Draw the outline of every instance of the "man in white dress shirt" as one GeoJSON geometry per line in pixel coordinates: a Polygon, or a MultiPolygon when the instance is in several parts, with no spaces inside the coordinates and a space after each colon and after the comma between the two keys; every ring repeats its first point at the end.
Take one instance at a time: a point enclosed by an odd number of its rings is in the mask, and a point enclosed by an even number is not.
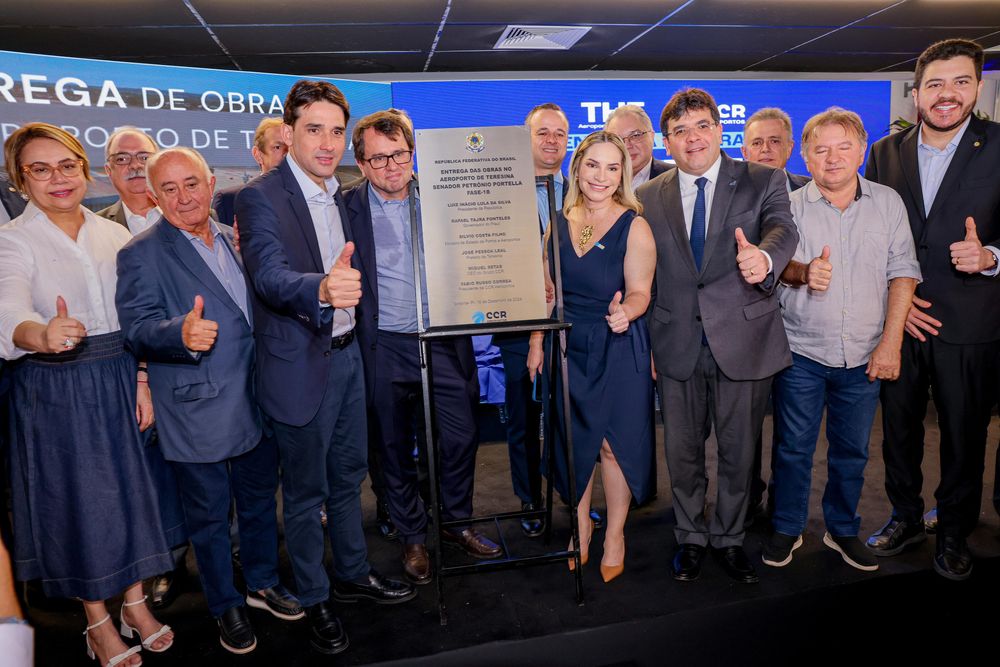
{"type": "Polygon", "coordinates": [[[106,157],[105,170],[120,198],[117,202],[97,212],[97,214],[117,222],[127,228],[134,236],[151,226],[161,217],[160,211],[148,193],[146,185],[146,161],[160,149],[153,139],[138,128],[127,126],[118,129],[110,135],[106,147],[106,157]]]}

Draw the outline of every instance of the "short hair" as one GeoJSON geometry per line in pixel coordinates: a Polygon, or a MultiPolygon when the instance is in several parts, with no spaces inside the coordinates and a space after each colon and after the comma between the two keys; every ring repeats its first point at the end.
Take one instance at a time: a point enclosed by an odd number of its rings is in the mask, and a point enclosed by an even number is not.
{"type": "Polygon", "coordinates": [[[25,176],[22,170],[21,155],[25,147],[33,140],[43,138],[54,140],[64,146],[78,159],[82,161],[82,169],[86,180],[91,182],[90,165],[89,160],[83,147],[77,138],[64,129],[47,123],[33,122],[25,125],[14,131],[7,139],[4,144],[4,157],[5,163],[11,183],[19,192],[26,193],[25,182],[25,176]]]}
{"type": "Polygon", "coordinates": [[[280,127],[283,123],[282,117],[265,117],[258,125],[254,134],[254,145],[259,151],[263,152],[267,149],[265,143],[266,139],[265,135],[268,130],[276,127],[280,127]]]}
{"type": "Polygon", "coordinates": [[[159,148],[155,140],[141,129],[133,126],[123,126],[118,128],[110,134],[105,145],[105,158],[110,158],[110,151],[112,143],[118,138],[126,134],[134,134],[143,137],[149,141],[153,147],[153,153],[157,152],[159,148]]]}
{"type": "Polygon", "coordinates": [[[754,122],[769,120],[776,120],[781,122],[785,129],[790,140],[793,139],[793,130],[790,116],[782,109],[775,107],[766,107],[758,110],[749,117],[744,124],[744,128],[748,128],[754,122]]]}
{"type": "Polygon", "coordinates": [[[982,46],[976,42],[965,39],[955,38],[936,42],[923,51],[917,60],[914,76],[914,84],[918,89],[922,82],[925,71],[928,65],[935,61],[946,60],[961,56],[969,57],[973,61],[976,73],[977,81],[981,81],[984,62],[984,54],[982,46]]]}
{"type": "Polygon", "coordinates": [[[652,129],[652,122],[649,116],[642,106],[632,104],[627,104],[618,107],[608,115],[604,125],[605,130],[607,129],[612,120],[628,114],[638,117],[645,126],[652,129]]]}
{"type": "Polygon", "coordinates": [[[642,207],[632,188],[633,173],[628,152],[622,139],[616,134],[601,130],[587,135],[574,151],[570,166],[569,175],[564,206],[564,213],[568,214],[571,209],[580,205],[583,198],[577,179],[580,167],[585,157],[587,150],[594,145],[602,143],[611,143],[617,148],[621,155],[622,165],[621,180],[618,187],[612,196],[614,201],[638,214],[642,214],[642,207]]]}
{"type": "Polygon", "coordinates": [[[560,114],[566,122],[568,127],[568,118],[563,110],[557,103],[547,102],[534,106],[528,113],[525,118],[525,125],[529,125],[534,115],[544,110],[548,110],[556,112],[560,114]]]}
{"type": "Polygon", "coordinates": [[[688,87],[675,92],[663,109],[660,120],[661,132],[665,137],[668,132],[668,125],[670,120],[677,120],[683,117],[687,112],[703,109],[709,110],[713,121],[718,124],[721,119],[718,108],[714,99],[707,91],[701,89],[688,87]]]}
{"type": "Polygon", "coordinates": [[[202,169],[207,180],[212,179],[212,171],[204,157],[197,150],[187,147],[174,147],[156,153],[150,157],[146,164],[146,175],[147,187],[150,191],[155,192],[153,185],[152,175],[159,162],[168,157],[179,155],[185,156],[191,160],[202,169]]]}
{"type": "Polygon", "coordinates": [[[860,116],[854,112],[835,106],[811,117],[804,126],[802,133],[800,150],[804,158],[807,154],[809,137],[817,128],[828,125],[840,125],[847,131],[853,131],[863,149],[867,144],[868,136],[860,116]]]}
{"type": "Polygon", "coordinates": [[[308,80],[304,79],[298,81],[293,85],[285,99],[284,106],[283,121],[285,125],[293,126],[300,115],[301,109],[319,101],[325,101],[340,107],[344,114],[345,126],[349,118],[349,105],[343,93],[334,85],[326,81],[308,80]]]}
{"type": "Polygon", "coordinates": [[[366,129],[371,128],[377,133],[396,140],[401,134],[408,148],[412,151],[414,147],[413,132],[408,117],[393,108],[369,114],[358,121],[353,130],[352,137],[353,150],[357,159],[361,160],[365,159],[364,133],[366,129]]]}

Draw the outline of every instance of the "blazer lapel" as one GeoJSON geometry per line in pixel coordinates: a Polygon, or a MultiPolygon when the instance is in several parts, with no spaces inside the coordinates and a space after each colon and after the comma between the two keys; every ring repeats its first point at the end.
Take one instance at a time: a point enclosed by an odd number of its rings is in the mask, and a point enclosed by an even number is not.
{"type": "Polygon", "coordinates": [[[926,220],[929,213],[924,210],[924,202],[919,172],[917,153],[918,148],[919,126],[911,129],[908,134],[902,141],[899,148],[900,154],[899,156],[906,182],[917,208],[921,213],[921,227],[926,220]]]}
{"type": "Polygon", "coordinates": [[[286,157],[280,164],[278,168],[283,180],[283,184],[288,196],[288,202],[295,219],[306,241],[311,257],[314,262],[316,272],[321,273],[327,272],[323,264],[315,229],[310,212],[303,193],[287,163],[290,158],[286,157]]]}
{"type": "Polygon", "coordinates": [[[973,117],[955,152],[938,190],[930,210],[927,214],[927,219],[933,219],[933,214],[939,210],[951,194],[957,193],[960,179],[974,152],[985,143],[985,139],[981,124],[973,117]]]}
{"type": "Polygon", "coordinates": [[[164,240],[185,267],[220,301],[227,304],[242,316],[242,312],[196,250],[191,246],[192,242],[164,218],[159,223],[164,240]]]}
{"type": "Polygon", "coordinates": [[[344,219],[351,222],[344,227],[349,229],[356,246],[354,257],[358,259],[361,272],[369,293],[374,295],[377,303],[377,269],[369,200],[368,182],[364,180],[358,185],[344,219]]]}
{"type": "Polygon", "coordinates": [[[685,264],[694,275],[698,273],[694,260],[681,199],[679,178],[677,169],[673,169],[663,177],[661,188],[661,197],[664,209],[664,216],[676,243],[679,253],[685,264]]]}
{"type": "MultiPolygon", "coordinates": [[[[733,160],[722,153],[722,161],[714,189],[708,223],[701,273],[704,273],[714,253],[715,248],[727,232],[726,223],[728,213],[737,181],[733,160]]],[[[736,239],[730,239],[734,244],[736,239]]]]}
{"type": "MultiPolygon", "coordinates": [[[[251,286],[251,280],[247,272],[240,253],[235,249],[232,238],[227,233],[224,228],[222,234],[222,238],[226,244],[240,269],[244,282],[246,293],[247,314],[247,319],[252,331],[253,325],[253,304],[254,295],[251,286]]],[[[237,308],[239,310],[238,304],[233,303],[237,308]]]]}

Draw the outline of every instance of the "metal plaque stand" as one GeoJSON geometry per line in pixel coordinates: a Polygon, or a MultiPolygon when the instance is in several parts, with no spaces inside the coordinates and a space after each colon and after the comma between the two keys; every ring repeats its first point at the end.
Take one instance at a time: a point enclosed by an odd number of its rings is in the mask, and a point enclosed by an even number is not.
{"type": "Polygon", "coordinates": [[[409,201],[414,277],[416,295],[421,378],[431,509],[434,526],[431,547],[438,598],[440,625],[448,625],[443,580],[448,576],[483,573],[542,564],[564,563],[571,557],[574,561],[575,600],[583,605],[582,567],[580,562],[577,497],[570,416],[569,381],[566,354],[566,336],[571,324],[564,322],[564,313],[553,176],[536,177],[536,184],[544,184],[547,188],[551,230],[550,254],[555,280],[555,317],[551,319],[515,322],[488,326],[453,326],[425,328],[423,317],[422,277],[420,273],[420,250],[414,181],[410,183],[409,201]],[[546,414],[555,416],[555,381],[561,382],[564,424],[571,531],[574,548],[559,550],[531,556],[512,556],[501,531],[501,521],[545,517],[545,544],[550,545],[553,508],[553,490],[552,479],[555,469],[554,425],[552,417],[545,420],[545,439],[548,451],[549,473],[546,486],[546,505],[544,510],[517,511],[475,516],[460,520],[442,521],[439,499],[439,460],[438,443],[435,437],[435,415],[432,385],[431,342],[465,336],[504,333],[525,333],[533,331],[553,331],[548,367],[549,390],[543,399],[548,408],[546,414]],[[497,559],[460,565],[445,565],[442,550],[442,531],[447,528],[478,523],[494,523],[504,555],[497,559]]]}

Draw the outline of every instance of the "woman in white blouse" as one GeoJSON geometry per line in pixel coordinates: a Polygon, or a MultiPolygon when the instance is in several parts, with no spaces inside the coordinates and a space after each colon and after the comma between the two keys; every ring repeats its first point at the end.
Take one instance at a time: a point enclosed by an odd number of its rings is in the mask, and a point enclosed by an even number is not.
{"type": "Polygon", "coordinates": [[[153,481],[159,448],[146,446],[145,432],[153,423],[152,405],[144,374],[124,348],[115,309],[116,254],[131,237],[123,227],[93,214],[81,205],[90,179],[89,164],[82,146],[72,135],[53,125],[33,122],[15,131],[4,144],[5,162],[13,184],[30,198],[24,213],[0,229],[0,357],[12,363],[10,463],[14,521],[13,561],[18,580],[40,579],[48,596],[81,598],[87,618],[86,650],[103,665],[140,665],[139,648],[160,652],[172,645],[173,632],[153,618],[144,601],[141,579],[172,569],[168,546],[174,538],[165,534],[153,481]],[[116,633],[104,600],[125,591],[120,615],[121,634],[129,638],[137,631],[142,645],[129,648],[116,633]]]}

